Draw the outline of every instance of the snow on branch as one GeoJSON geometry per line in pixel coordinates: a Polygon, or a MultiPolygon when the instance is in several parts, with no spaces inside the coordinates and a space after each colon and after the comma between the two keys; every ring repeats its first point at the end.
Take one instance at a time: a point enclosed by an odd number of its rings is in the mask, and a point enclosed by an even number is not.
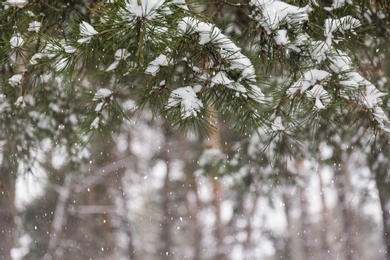
{"type": "Polygon", "coordinates": [[[10,79],[9,77],[8,83],[13,87],[17,86],[22,82],[23,74],[17,74],[13,75],[10,79]]]}
{"type": "Polygon", "coordinates": [[[249,92],[248,96],[257,102],[264,102],[264,96],[260,89],[255,85],[256,81],[255,70],[250,60],[242,53],[240,48],[230,39],[221,32],[219,28],[212,24],[200,21],[192,17],[185,17],[178,23],[178,28],[179,34],[186,34],[188,35],[199,34],[199,39],[198,44],[202,45],[211,44],[223,60],[227,61],[227,63],[221,71],[217,71],[214,75],[210,76],[211,87],[217,84],[226,86],[226,87],[236,91],[238,95],[249,92]],[[238,77],[234,79],[229,76],[229,72],[238,72],[238,77]],[[249,84],[249,89],[239,82],[245,82],[249,84]]]}
{"type": "Polygon", "coordinates": [[[113,93],[112,91],[106,88],[100,88],[95,94],[93,100],[94,101],[102,100],[104,99],[111,98],[113,93]]]}
{"type": "Polygon", "coordinates": [[[123,60],[127,59],[130,55],[126,49],[118,49],[115,53],[115,60],[106,70],[106,71],[110,71],[115,70],[118,66],[121,60],[123,60]]]}
{"type": "Polygon", "coordinates": [[[154,76],[156,76],[158,72],[160,69],[160,67],[167,66],[169,65],[169,61],[166,55],[162,54],[159,55],[159,56],[149,63],[149,64],[146,70],[145,71],[146,74],[150,74],[154,76]]]}
{"type": "Polygon", "coordinates": [[[165,1],[163,0],[140,0],[142,1],[134,0],[126,0],[125,5],[121,12],[126,17],[132,19],[139,17],[137,18],[144,18],[147,20],[151,20],[159,17],[159,15],[158,11],[161,10],[166,13],[168,13],[171,11],[166,7],[162,7],[165,1]]]}
{"type": "Polygon", "coordinates": [[[333,37],[333,32],[338,31],[344,34],[347,31],[351,31],[351,33],[355,33],[353,29],[354,29],[361,26],[361,22],[358,20],[349,15],[350,16],[346,16],[339,19],[335,19],[329,18],[325,20],[325,26],[324,35],[326,38],[326,43],[331,45],[333,37]]]}
{"type": "Polygon", "coordinates": [[[17,8],[21,8],[25,7],[28,3],[28,1],[24,0],[7,0],[5,4],[6,4],[12,7],[17,8]]]}
{"type": "Polygon", "coordinates": [[[292,96],[293,95],[298,91],[301,93],[305,92],[309,87],[313,86],[318,82],[322,81],[323,80],[331,74],[327,71],[315,69],[311,69],[303,74],[304,75],[287,90],[287,94],[292,96]]]}
{"type": "Polygon", "coordinates": [[[254,18],[258,23],[269,35],[272,32],[277,30],[281,25],[285,23],[294,25],[295,24],[300,24],[304,21],[308,20],[308,13],[312,10],[308,5],[304,7],[299,7],[292,5],[286,3],[281,1],[275,0],[251,0],[250,5],[256,8],[261,13],[254,17],[254,18]]]}
{"type": "Polygon", "coordinates": [[[346,3],[351,4],[353,3],[352,0],[333,0],[333,2],[331,6],[332,7],[325,7],[324,9],[328,11],[331,11],[335,9],[340,8],[344,6],[345,6],[346,3]]]}
{"type": "Polygon", "coordinates": [[[25,42],[22,36],[19,32],[17,32],[11,37],[10,42],[10,44],[12,48],[21,48],[19,47],[23,46],[24,42],[25,42]]]}
{"type": "Polygon", "coordinates": [[[196,117],[203,107],[203,105],[202,101],[198,99],[194,90],[191,86],[187,86],[185,87],[181,87],[172,91],[166,106],[169,110],[169,108],[173,108],[180,107],[181,115],[183,119],[186,119],[192,116],[196,117]]]}
{"type": "Polygon", "coordinates": [[[98,33],[90,24],[84,21],[82,22],[81,22],[79,26],[80,34],[83,38],[78,39],[78,41],[76,42],[83,43],[89,43],[93,36],[97,35],[98,33]]]}
{"type": "Polygon", "coordinates": [[[282,125],[282,120],[280,116],[277,116],[271,126],[272,130],[276,132],[283,131],[285,131],[285,128],[283,124],[282,125]]]}

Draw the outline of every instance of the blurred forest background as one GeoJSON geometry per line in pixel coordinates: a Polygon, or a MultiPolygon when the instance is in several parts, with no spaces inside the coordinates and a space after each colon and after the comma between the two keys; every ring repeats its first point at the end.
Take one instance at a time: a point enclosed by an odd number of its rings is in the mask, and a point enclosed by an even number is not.
{"type": "MultiPolygon", "coordinates": [[[[278,143],[266,143],[267,135],[262,128],[237,131],[233,129],[231,115],[219,113],[217,117],[218,125],[210,135],[179,131],[167,124],[163,116],[155,116],[147,105],[113,132],[93,135],[87,145],[88,151],[71,149],[68,131],[76,132],[71,114],[84,109],[81,105],[76,110],[66,98],[67,92],[61,91],[62,81],[58,80],[51,83],[53,89],[46,90],[45,95],[56,101],[48,104],[54,120],[47,122],[38,116],[34,117],[45,126],[30,129],[26,124],[17,122],[18,112],[6,117],[1,104],[0,224],[0,259],[143,259],[259,259],[263,260],[280,259],[390,259],[390,166],[388,137],[376,134],[359,121],[350,127],[345,121],[354,121],[349,118],[337,118],[336,126],[323,119],[316,130],[315,138],[311,134],[313,130],[310,125],[302,128],[304,139],[299,140],[300,146],[288,139],[278,143]],[[39,141],[32,141],[31,132],[39,136],[39,141]]],[[[246,1],[222,1],[197,1],[189,5],[191,11],[207,16],[248,55],[260,74],[260,88],[264,92],[282,84],[291,71],[286,64],[283,47],[272,50],[272,58],[267,54],[267,50],[250,46],[264,43],[265,32],[253,25],[248,15],[253,7],[246,1]],[[259,34],[249,41],[248,35],[259,34]]],[[[390,61],[390,7],[386,1],[343,1],[345,12],[356,12],[364,29],[345,44],[345,50],[357,64],[357,71],[383,92],[389,93],[390,61]]],[[[64,1],[36,0],[28,3],[37,6],[35,12],[46,9],[45,22],[59,32],[68,26],[67,21],[77,13],[87,16],[97,11],[98,1],[64,1]]],[[[87,89],[96,83],[81,65],[75,77],[78,85],[87,89]]],[[[284,2],[298,6],[315,5],[314,1],[293,0],[284,2]]],[[[317,3],[321,8],[335,6],[337,1],[328,0],[317,3]]],[[[389,110],[388,96],[384,96],[382,105],[387,115],[389,110]]],[[[1,72],[10,70],[8,63],[3,62],[1,72]]],[[[3,13],[12,8],[3,0],[3,13]]],[[[4,13],[1,17],[1,26],[7,22],[4,13]]],[[[9,74],[5,73],[3,83],[8,82],[9,74]]],[[[314,20],[317,14],[314,10],[309,17],[314,20]]]]}

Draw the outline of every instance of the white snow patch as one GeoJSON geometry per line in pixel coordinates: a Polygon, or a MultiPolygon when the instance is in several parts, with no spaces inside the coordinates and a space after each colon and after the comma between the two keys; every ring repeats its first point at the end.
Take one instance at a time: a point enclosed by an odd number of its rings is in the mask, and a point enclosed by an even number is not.
{"type": "Polygon", "coordinates": [[[274,38],[275,42],[279,45],[286,45],[289,41],[287,34],[287,30],[283,29],[282,30],[278,30],[276,33],[276,37],[275,35],[274,38]]]}
{"type": "Polygon", "coordinates": [[[34,22],[30,22],[29,25],[28,31],[35,32],[39,32],[39,31],[41,27],[41,22],[37,21],[32,21],[34,22]]]}
{"type": "Polygon", "coordinates": [[[211,86],[218,85],[218,84],[223,85],[228,85],[233,83],[233,81],[228,78],[225,72],[221,71],[217,73],[216,74],[215,76],[211,78],[211,86]]]}
{"type": "Polygon", "coordinates": [[[160,67],[164,66],[168,66],[169,64],[169,62],[167,56],[163,54],[160,54],[158,57],[148,64],[148,66],[145,72],[145,73],[150,74],[154,76],[157,74],[160,69],[160,67]]]}
{"type": "Polygon", "coordinates": [[[282,123],[282,120],[280,116],[277,116],[271,126],[272,130],[277,132],[280,131],[284,131],[285,129],[285,128],[282,123]]]}
{"type": "Polygon", "coordinates": [[[353,70],[352,62],[351,58],[344,52],[339,50],[337,52],[335,51],[330,52],[328,56],[329,60],[331,61],[330,68],[332,71],[336,73],[349,72],[353,70]]]}
{"type": "Polygon", "coordinates": [[[139,0],[141,1],[135,0],[126,0],[125,3],[125,10],[133,16],[139,17],[146,18],[149,20],[156,18],[158,14],[157,12],[164,2],[164,0],[139,0]],[[138,2],[140,2],[140,5],[138,5],[138,2]]]}
{"type": "Polygon", "coordinates": [[[24,0],[7,0],[6,4],[8,4],[8,5],[13,7],[22,8],[28,4],[28,1],[24,0]]]}
{"type": "Polygon", "coordinates": [[[98,115],[93,121],[90,126],[90,129],[98,129],[99,127],[100,118],[98,115]]]}
{"type": "Polygon", "coordinates": [[[331,46],[324,41],[310,41],[311,45],[309,49],[310,51],[311,58],[315,61],[319,63],[325,60],[326,58],[326,54],[331,48],[331,46]]]}
{"type": "Polygon", "coordinates": [[[250,4],[259,8],[262,12],[262,17],[255,17],[258,19],[259,25],[263,27],[266,31],[269,34],[279,28],[279,27],[284,21],[288,24],[298,24],[304,21],[308,20],[308,14],[311,10],[310,6],[300,7],[294,6],[281,1],[275,0],[251,0],[250,4]]]}
{"type": "Polygon", "coordinates": [[[23,74],[17,74],[13,75],[11,78],[10,77],[8,81],[11,86],[14,87],[20,84],[22,80],[23,76],[23,74]]]}
{"type": "Polygon", "coordinates": [[[111,71],[117,68],[121,60],[124,60],[130,56],[130,55],[126,49],[118,49],[115,53],[115,61],[105,70],[107,71],[111,71]]]}
{"type": "Polygon", "coordinates": [[[77,48],[73,46],[67,45],[64,44],[63,47],[65,52],[69,54],[72,54],[76,52],[77,48]]]}
{"type": "Polygon", "coordinates": [[[10,40],[10,44],[12,48],[17,48],[21,47],[24,43],[24,40],[20,33],[16,32],[18,33],[16,33],[12,36],[10,40]]]}
{"type": "Polygon", "coordinates": [[[261,89],[257,86],[252,84],[251,86],[250,84],[251,89],[249,93],[248,91],[248,96],[253,100],[259,103],[263,103],[266,99],[264,94],[262,93],[261,89]]]}
{"type": "Polygon", "coordinates": [[[79,25],[80,34],[83,38],[80,39],[76,42],[83,43],[89,43],[93,36],[97,35],[98,33],[90,24],[84,21],[79,25]]]}
{"type": "Polygon", "coordinates": [[[24,98],[23,96],[19,96],[15,102],[14,103],[15,106],[24,108],[26,105],[25,100],[24,102],[24,98]]]}
{"type": "Polygon", "coordinates": [[[198,99],[192,87],[188,86],[187,87],[183,87],[176,89],[172,92],[170,96],[167,104],[167,108],[173,108],[179,106],[180,106],[181,116],[182,114],[183,119],[185,119],[192,116],[197,116],[198,112],[203,108],[203,104],[201,100],[198,99]]]}
{"type": "Polygon", "coordinates": [[[333,37],[333,32],[338,31],[342,33],[345,33],[345,31],[349,30],[353,33],[354,33],[353,29],[361,26],[361,25],[360,21],[356,19],[351,16],[346,16],[339,19],[335,19],[329,18],[325,20],[325,26],[324,35],[326,38],[326,42],[327,44],[331,44],[333,37]]]}
{"type": "Polygon", "coordinates": [[[333,2],[331,6],[332,7],[325,7],[324,9],[328,11],[331,11],[335,9],[343,7],[346,3],[351,4],[352,4],[352,0],[333,0],[333,2]]]}
{"type": "Polygon", "coordinates": [[[96,101],[107,98],[112,96],[113,92],[110,90],[106,88],[100,88],[95,94],[93,100],[94,101],[96,101]]]}
{"type": "Polygon", "coordinates": [[[302,93],[306,91],[309,87],[315,85],[317,81],[321,81],[323,80],[330,75],[329,73],[323,70],[314,69],[308,70],[310,71],[305,72],[303,76],[288,89],[287,92],[288,95],[292,95],[299,91],[302,93]]]}
{"type": "Polygon", "coordinates": [[[330,101],[330,97],[328,93],[323,87],[322,85],[318,84],[316,84],[312,89],[306,92],[309,97],[311,97],[315,98],[315,105],[318,110],[325,108],[325,107],[330,101]]]}
{"type": "Polygon", "coordinates": [[[59,59],[55,65],[54,67],[55,71],[61,71],[65,69],[66,69],[66,68],[70,63],[70,59],[69,57],[66,57],[59,59]]]}

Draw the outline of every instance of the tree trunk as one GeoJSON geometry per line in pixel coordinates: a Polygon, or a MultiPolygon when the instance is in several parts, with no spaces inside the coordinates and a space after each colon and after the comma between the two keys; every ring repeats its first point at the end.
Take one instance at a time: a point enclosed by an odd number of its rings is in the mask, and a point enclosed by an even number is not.
{"type": "Polygon", "coordinates": [[[61,238],[64,225],[67,220],[67,207],[66,209],[68,199],[70,195],[72,184],[72,175],[70,174],[65,177],[63,186],[60,188],[58,200],[55,211],[51,229],[50,234],[50,239],[48,247],[48,251],[44,257],[45,260],[57,259],[56,254],[56,250],[60,243],[61,238]]]}
{"type": "Polygon", "coordinates": [[[243,244],[243,248],[244,254],[247,257],[244,259],[249,259],[252,257],[253,247],[253,233],[254,229],[253,224],[253,217],[255,214],[257,210],[258,200],[260,196],[257,191],[252,194],[248,194],[248,198],[252,198],[252,202],[250,206],[243,207],[243,213],[241,213],[245,216],[247,223],[245,229],[245,231],[247,235],[245,240],[243,244]]]}
{"type": "Polygon", "coordinates": [[[130,200],[127,195],[126,187],[128,184],[126,181],[126,175],[125,170],[122,170],[120,174],[120,178],[119,185],[118,189],[121,203],[120,204],[120,209],[117,210],[120,220],[121,224],[119,225],[124,228],[127,236],[129,240],[127,246],[126,253],[124,253],[128,256],[129,260],[135,260],[137,259],[136,250],[134,243],[133,226],[129,216],[132,213],[129,207],[128,203],[130,200]]]}
{"type": "MultiPolygon", "coordinates": [[[[216,246],[216,251],[215,260],[223,260],[227,259],[227,255],[225,251],[224,238],[224,228],[223,224],[221,220],[221,204],[223,196],[223,188],[218,179],[218,177],[215,173],[211,172],[210,175],[210,181],[212,185],[213,199],[212,203],[214,207],[216,219],[214,231],[214,235],[216,246]]],[[[214,127],[214,131],[210,135],[206,143],[206,147],[210,149],[220,149],[220,131],[218,119],[216,115],[213,107],[209,107],[210,113],[208,119],[210,125],[214,127]]]]}
{"type": "Polygon", "coordinates": [[[212,201],[214,208],[216,217],[216,221],[214,229],[214,233],[216,244],[216,250],[217,250],[215,258],[217,260],[226,260],[227,256],[225,251],[224,238],[224,228],[221,217],[221,208],[222,194],[223,190],[222,186],[216,178],[212,178],[213,194],[213,203],[212,201]]]}
{"type": "Polygon", "coordinates": [[[161,202],[162,212],[162,220],[160,223],[161,227],[160,240],[159,259],[167,260],[172,258],[172,248],[171,227],[172,223],[171,216],[170,197],[169,199],[170,193],[170,170],[169,161],[166,161],[167,165],[166,173],[163,186],[161,192],[162,204],[161,202]]]}
{"type": "Polygon", "coordinates": [[[322,210],[321,219],[321,226],[322,226],[320,231],[321,233],[321,245],[323,260],[327,260],[331,259],[330,253],[330,249],[328,241],[328,226],[329,228],[328,221],[328,209],[326,203],[325,193],[324,186],[321,174],[321,171],[318,170],[317,172],[319,180],[320,194],[322,210]]]}
{"type": "Polygon", "coordinates": [[[299,195],[300,195],[301,218],[301,226],[300,230],[302,239],[302,246],[304,259],[312,259],[312,245],[311,241],[312,237],[311,223],[308,210],[308,201],[305,193],[305,189],[302,187],[300,187],[299,195]]]}
{"type": "Polygon", "coordinates": [[[342,233],[340,242],[344,244],[345,252],[345,256],[347,260],[351,260],[356,259],[355,257],[352,234],[352,226],[349,209],[349,205],[347,199],[347,187],[346,185],[348,182],[346,165],[347,165],[346,161],[336,168],[335,175],[335,184],[337,191],[338,197],[338,201],[341,208],[342,228],[342,233]]]}
{"type": "Polygon", "coordinates": [[[389,166],[381,164],[381,167],[377,167],[375,174],[376,185],[378,190],[381,207],[382,211],[383,223],[383,236],[385,247],[386,252],[385,253],[385,259],[390,259],[390,177],[388,167],[389,166]]]}
{"type": "Polygon", "coordinates": [[[289,192],[291,192],[291,188],[285,187],[282,193],[282,197],[284,205],[284,211],[286,219],[287,226],[286,243],[286,255],[287,259],[294,259],[294,252],[296,251],[293,244],[293,232],[294,232],[293,228],[293,224],[291,220],[290,214],[291,210],[291,200],[289,192]]]}
{"type": "Polygon", "coordinates": [[[299,189],[299,198],[301,213],[300,233],[301,237],[303,258],[306,259],[312,259],[312,233],[311,222],[308,210],[309,208],[309,203],[307,199],[306,193],[306,185],[308,182],[308,178],[307,174],[303,168],[302,161],[298,160],[296,163],[296,167],[299,178],[301,179],[301,183],[305,185],[305,186],[298,185],[299,189]]]}
{"type": "Polygon", "coordinates": [[[14,218],[16,214],[15,203],[14,205],[15,197],[15,188],[16,178],[18,166],[16,156],[17,155],[16,150],[12,142],[7,142],[3,147],[3,158],[2,163],[0,167],[0,199],[0,259],[8,260],[11,259],[11,250],[14,246],[15,232],[15,225],[14,218]]]}
{"type": "Polygon", "coordinates": [[[198,187],[195,175],[193,170],[189,166],[188,161],[184,159],[185,163],[186,181],[188,188],[186,195],[186,206],[188,213],[189,226],[191,233],[190,237],[191,237],[192,242],[191,242],[193,254],[192,255],[192,260],[200,260],[201,256],[202,236],[202,230],[199,224],[198,215],[201,209],[201,203],[200,199],[198,195],[198,187]]]}

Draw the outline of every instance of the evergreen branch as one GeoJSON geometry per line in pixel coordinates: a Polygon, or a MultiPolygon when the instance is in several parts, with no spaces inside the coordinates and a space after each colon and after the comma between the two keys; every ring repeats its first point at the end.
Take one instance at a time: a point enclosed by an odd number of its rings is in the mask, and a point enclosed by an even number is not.
{"type": "Polygon", "coordinates": [[[233,3],[226,0],[220,0],[212,3],[222,4],[220,3],[225,4],[226,4],[233,7],[245,7],[249,5],[245,3],[233,3]]]}
{"type": "Polygon", "coordinates": [[[37,0],[38,2],[52,10],[56,12],[61,13],[65,10],[64,9],[60,9],[53,6],[47,3],[43,0],[37,0]]]}

